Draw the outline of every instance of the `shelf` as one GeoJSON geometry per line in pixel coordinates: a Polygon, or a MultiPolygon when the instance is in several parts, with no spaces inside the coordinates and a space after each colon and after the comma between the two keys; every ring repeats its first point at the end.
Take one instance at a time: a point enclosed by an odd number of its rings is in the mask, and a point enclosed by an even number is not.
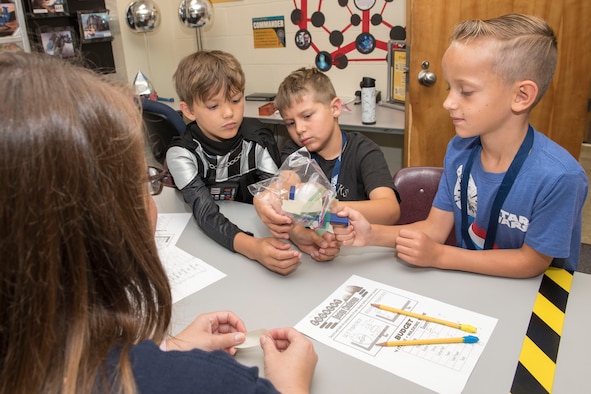
{"type": "Polygon", "coordinates": [[[64,12],[44,14],[32,13],[31,3],[24,4],[28,40],[33,51],[45,52],[55,57],[53,46],[49,46],[55,39],[57,33],[61,37],[58,56],[65,54],[64,58],[82,66],[86,67],[103,74],[108,74],[116,72],[111,41],[113,37],[101,40],[82,42],[81,37],[83,33],[79,19],[82,11],[94,11],[106,10],[105,0],[67,0],[67,6],[64,12]]]}

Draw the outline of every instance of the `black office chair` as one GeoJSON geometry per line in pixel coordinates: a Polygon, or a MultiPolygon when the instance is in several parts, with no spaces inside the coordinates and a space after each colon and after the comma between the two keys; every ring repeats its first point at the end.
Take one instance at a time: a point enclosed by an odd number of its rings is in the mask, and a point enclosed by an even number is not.
{"type": "Polygon", "coordinates": [[[160,164],[164,164],[167,147],[175,136],[182,136],[185,130],[185,123],[181,114],[169,106],[163,103],[144,98],[142,99],[143,115],[143,119],[148,142],[154,157],[160,164]]]}

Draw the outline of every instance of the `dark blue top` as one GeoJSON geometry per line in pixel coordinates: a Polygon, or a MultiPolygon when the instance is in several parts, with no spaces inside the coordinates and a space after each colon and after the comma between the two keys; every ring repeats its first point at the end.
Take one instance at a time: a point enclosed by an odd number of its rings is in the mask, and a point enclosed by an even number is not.
{"type": "MultiPolygon", "coordinates": [[[[200,350],[163,352],[153,341],[144,341],[132,347],[130,353],[130,358],[137,387],[139,393],[173,393],[177,394],[188,393],[279,393],[268,380],[258,377],[258,367],[247,367],[237,362],[228,354],[222,351],[207,352],[200,350]]],[[[108,368],[112,369],[119,362],[119,348],[115,348],[109,354],[107,362],[108,368]]]]}

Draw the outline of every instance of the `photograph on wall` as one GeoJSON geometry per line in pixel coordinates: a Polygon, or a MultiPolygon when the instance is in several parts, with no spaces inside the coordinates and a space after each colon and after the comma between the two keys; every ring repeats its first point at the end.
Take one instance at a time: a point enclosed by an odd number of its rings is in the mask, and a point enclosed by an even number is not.
{"type": "Polygon", "coordinates": [[[110,41],[113,39],[109,24],[109,10],[96,10],[94,11],[78,11],[78,19],[80,27],[81,41],[83,43],[103,41],[110,41]]]}
{"type": "Polygon", "coordinates": [[[67,4],[66,0],[29,0],[31,5],[31,10],[33,14],[38,15],[48,15],[63,14],[67,12],[67,4]]]}
{"type": "Polygon", "coordinates": [[[19,26],[16,17],[16,11],[15,4],[10,2],[4,2],[0,4],[0,37],[12,36],[17,30],[19,26]]]}
{"type": "Polygon", "coordinates": [[[52,28],[44,27],[42,31],[39,31],[40,41],[44,52],[49,55],[66,59],[67,58],[71,58],[76,56],[76,32],[70,27],[60,27],[52,28]]]}

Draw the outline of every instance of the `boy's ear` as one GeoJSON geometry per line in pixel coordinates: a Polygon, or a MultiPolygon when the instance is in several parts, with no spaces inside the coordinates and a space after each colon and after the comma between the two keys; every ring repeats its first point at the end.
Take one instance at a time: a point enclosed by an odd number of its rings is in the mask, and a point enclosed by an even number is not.
{"type": "Polygon", "coordinates": [[[179,104],[181,111],[185,117],[191,121],[195,121],[195,116],[194,116],[190,107],[186,102],[182,101],[180,101],[179,104]]]}
{"type": "Polygon", "coordinates": [[[512,107],[512,110],[516,112],[522,112],[530,109],[533,105],[536,99],[539,90],[537,85],[534,81],[528,80],[524,80],[516,83],[516,90],[514,99],[512,107]]]}
{"type": "Polygon", "coordinates": [[[338,118],[340,115],[342,111],[342,102],[340,98],[338,97],[334,97],[336,98],[333,98],[330,104],[331,111],[334,118],[338,118]]]}

